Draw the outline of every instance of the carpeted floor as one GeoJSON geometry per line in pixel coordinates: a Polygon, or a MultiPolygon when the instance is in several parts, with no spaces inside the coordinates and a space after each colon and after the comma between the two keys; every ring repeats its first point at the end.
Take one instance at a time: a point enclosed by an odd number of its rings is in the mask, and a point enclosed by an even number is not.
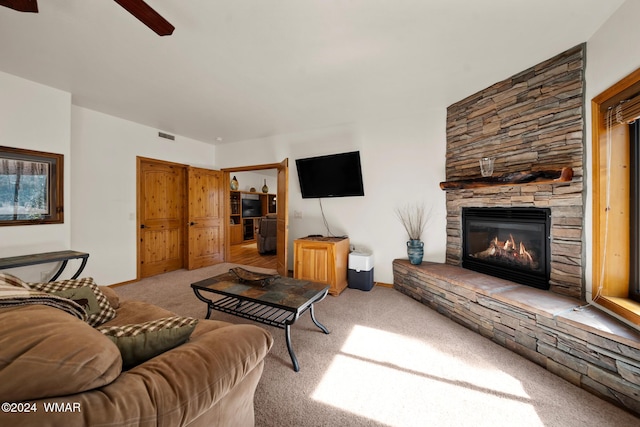
{"type": "MultiPolygon", "coordinates": [[[[286,347],[283,329],[265,326],[274,336],[274,345],[265,362],[265,370],[255,395],[256,427],[287,426],[508,426],[628,426],[640,424],[639,419],[569,383],[510,351],[444,317],[414,300],[390,288],[375,287],[370,293],[348,288],[338,297],[328,297],[316,306],[316,318],[332,332],[326,336],[311,321],[307,312],[292,328],[292,343],[300,364],[300,372],[294,373],[286,347]]],[[[115,288],[121,297],[145,300],[186,316],[205,317],[206,305],[195,298],[189,284],[226,271],[235,264],[226,263],[193,271],[180,270],[115,288]]],[[[251,322],[215,311],[211,318],[238,323],[251,322]]]]}

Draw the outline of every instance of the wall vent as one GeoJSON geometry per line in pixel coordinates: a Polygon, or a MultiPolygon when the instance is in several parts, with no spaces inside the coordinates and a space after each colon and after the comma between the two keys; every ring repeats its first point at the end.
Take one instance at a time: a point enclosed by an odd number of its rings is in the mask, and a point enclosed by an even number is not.
{"type": "Polygon", "coordinates": [[[162,138],[168,139],[173,141],[174,139],[175,141],[175,136],[173,135],[161,132],[158,132],[158,136],[162,138]]]}

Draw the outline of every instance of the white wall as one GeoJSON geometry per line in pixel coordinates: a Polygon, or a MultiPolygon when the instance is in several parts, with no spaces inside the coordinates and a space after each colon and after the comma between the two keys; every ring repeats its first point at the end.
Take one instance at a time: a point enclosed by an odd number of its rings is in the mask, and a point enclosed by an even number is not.
{"type": "Polygon", "coordinates": [[[269,169],[264,172],[260,171],[251,171],[230,173],[230,179],[235,176],[238,181],[240,191],[250,191],[251,187],[255,188],[256,192],[261,193],[266,179],[266,184],[268,188],[268,193],[276,194],[277,190],[277,169],[269,169]]]}
{"type": "Polygon", "coordinates": [[[444,262],[446,249],[446,217],[445,196],[438,183],[445,180],[446,124],[446,109],[420,112],[408,117],[359,123],[326,129],[277,136],[216,147],[216,160],[220,168],[277,162],[289,157],[289,205],[290,269],[292,265],[292,239],[312,234],[329,234],[323,223],[318,199],[302,199],[295,164],[297,158],[360,150],[365,196],[329,199],[322,199],[323,209],[331,232],[335,235],[348,235],[351,243],[358,249],[368,249],[374,253],[374,281],[393,283],[392,262],[394,258],[406,258],[406,233],[395,215],[395,208],[411,203],[422,202],[432,207],[432,216],[425,233],[425,260],[444,262]],[[295,218],[295,212],[301,213],[302,218],[295,218]]]}
{"type": "Polygon", "coordinates": [[[71,139],[72,165],[72,206],[74,214],[71,230],[71,247],[91,254],[83,276],[94,276],[98,284],[111,284],[136,279],[136,157],[140,156],[213,169],[215,149],[213,145],[178,136],[172,141],[158,137],[159,130],[73,105],[71,117],[72,129],[71,139]]]}
{"type": "Polygon", "coordinates": [[[627,0],[615,13],[587,42],[586,93],[586,111],[585,118],[587,125],[586,139],[585,180],[587,191],[587,195],[585,215],[585,238],[586,267],[585,275],[588,300],[590,299],[594,279],[591,269],[592,263],[592,186],[590,185],[592,164],[591,135],[591,100],[596,96],[623,78],[640,67],[640,28],[637,24],[637,18],[640,13],[640,2],[633,0],[627,0]]]}
{"type": "MultiPolygon", "coordinates": [[[[56,153],[64,155],[64,224],[55,224],[0,227],[0,257],[5,257],[68,249],[70,245],[70,225],[73,215],[71,204],[71,197],[69,173],[70,169],[70,123],[71,95],[67,93],[14,76],[0,72],[0,145],[56,153]]],[[[52,265],[44,265],[35,269],[29,268],[6,270],[20,275],[24,280],[40,281],[40,270],[48,272],[52,269],[52,265]]]]}
{"type": "MultiPolygon", "coordinates": [[[[0,145],[64,154],[64,224],[0,227],[0,257],[4,257],[59,250],[72,249],[91,253],[82,276],[93,276],[99,284],[110,284],[133,280],[136,276],[136,156],[140,156],[203,167],[213,168],[215,147],[211,145],[179,136],[174,141],[158,138],[158,130],[83,108],[71,106],[71,94],[0,72],[0,145]]],[[[44,275],[50,276],[57,268],[57,263],[7,270],[26,280],[37,281],[44,275]]],[[[68,278],[80,263],[71,260],[62,278],[68,278]]]]}

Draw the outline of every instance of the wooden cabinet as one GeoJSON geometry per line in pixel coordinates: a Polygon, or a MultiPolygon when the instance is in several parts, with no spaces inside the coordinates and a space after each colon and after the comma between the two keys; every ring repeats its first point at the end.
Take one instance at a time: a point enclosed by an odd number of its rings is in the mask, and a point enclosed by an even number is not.
{"type": "Polygon", "coordinates": [[[229,207],[230,233],[230,244],[238,244],[255,240],[259,218],[268,214],[276,213],[277,209],[276,200],[276,195],[264,193],[237,191],[233,190],[230,193],[229,207]],[[259,201],[259,206],[251,216],[245,216],[243,209],[243,198],[259,201]]]}
{"type": "Polygon", "coordinates": [[[267,207],[266,210],[269,214],[273,214],[277,213],[277,208],[276,195],[274,194],[268,194],[267,198],[266,199],[267,203],[267,207]]]}
{"type": "Polygon", "coordinates": [[[347,286],[347,276],[349,245],[349,238],[325,237],[307,237],[294,240],[294,278],[303,280],[307,280],[330,284],[329,294],[336,296],[340,294],[347,286]]]}
{"type": "Polygon", "coordinates": [[[239,244],[243,242],[243,229],[241,224],[232,224],[234,225],[230,225],[230,244],[239,244]]]}
{"type": "Polygon", "coordinates": [[[245,241],[256,240],[256,235],[258,228],[259,222],[259,218],[247,218],[243,220],[243,240],[245,241]]]}
{"type": "Polygon", "coordinates": [[[231,191],[230,196],[229,213],[230,217],[230,221],[232,225],[241,225],[241,196],[240,192],[235,191],[231,191]]]}

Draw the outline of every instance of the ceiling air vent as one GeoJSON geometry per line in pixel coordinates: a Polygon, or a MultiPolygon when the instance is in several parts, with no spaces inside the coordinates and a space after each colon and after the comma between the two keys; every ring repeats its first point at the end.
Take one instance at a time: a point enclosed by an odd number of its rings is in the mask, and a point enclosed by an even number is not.
{"type": "Polygon", "coordinates": [[[162,138],[168,139],[173,141],[174,139],[175,141],[175,136],[173,135],[161,132],[158,132],[158,136],[162,138]]]}

